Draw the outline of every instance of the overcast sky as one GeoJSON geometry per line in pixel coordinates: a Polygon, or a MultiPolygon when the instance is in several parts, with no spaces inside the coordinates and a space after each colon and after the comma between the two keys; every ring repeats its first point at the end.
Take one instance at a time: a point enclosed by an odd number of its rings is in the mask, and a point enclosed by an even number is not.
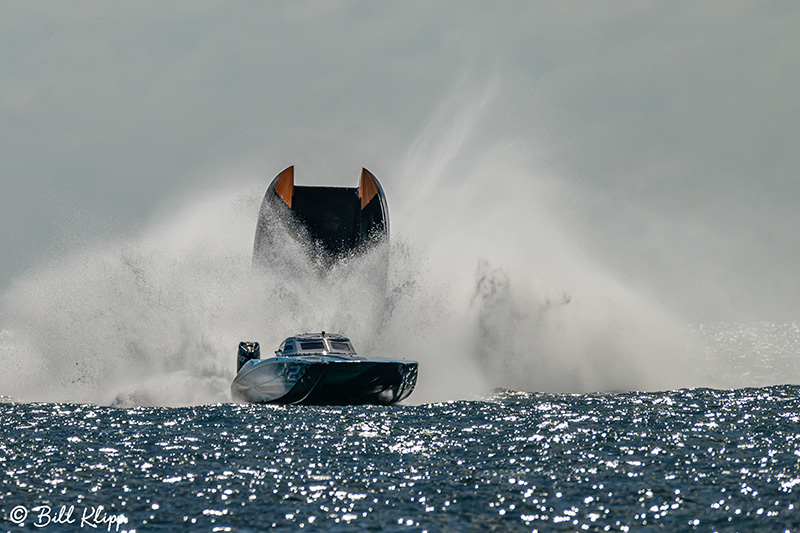
{"type": "Polygon", "coordinates": [[[4,2],[0,3],[0,166],[4,194],[0,202],[0,287],[5,287],[43,259],[97,237],[135,234],[167,203],[189,192],[238,180],[268,180],[288,164],[298,164],[298,182],[355,186],[362,165],[382,178],[388,195],[406,185],[396,181],[396,170],[431,119],[456,94],[492,99],[469,145],[473,151],[507,142],[529,148],[538,165],[566,182],[581,197],[580,208],[563,222],[585,252],[626,278],[660,292],[681,310],[697,308],[700,319],[737,317],[742,319],[797,320],[800,306],[800,98],[800,5],[796,2],[466,2],[446,2],[4,2]]]}

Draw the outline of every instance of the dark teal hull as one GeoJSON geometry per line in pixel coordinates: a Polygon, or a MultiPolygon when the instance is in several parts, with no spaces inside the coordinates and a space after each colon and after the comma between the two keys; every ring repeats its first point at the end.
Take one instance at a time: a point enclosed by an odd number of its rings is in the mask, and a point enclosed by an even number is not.
{"type": "Polygon", "coordinates": [[[312,356],[308,357],[278,357],[265,360],[251,360],[243,366],[232,383],[231,391],[234,400],[256,403],[319,405],[348,405],[365,404],[388,405],[402,401],[412,393],[416,384],[419,363],[412,361],[405,361],[361,358],[353,359],[338,357],[312,356]]]}
{"type": "Polygon", "coordinates": [[[416,384],[418,366],[416,362],[369,362],[358,362],[314,363],[309,366],[305,374],[286,395],[270,403],[318,405],[343,405],[370,404],[389,405],[402,401],[410,395],[416,384]]]}

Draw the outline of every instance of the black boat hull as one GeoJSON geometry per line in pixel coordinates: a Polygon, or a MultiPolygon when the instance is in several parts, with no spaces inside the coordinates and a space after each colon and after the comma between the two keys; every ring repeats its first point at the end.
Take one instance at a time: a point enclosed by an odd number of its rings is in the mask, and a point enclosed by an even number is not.
{"type": "Polygon", "coordinates": [[[411,394],[416,384],[418,368],[418,362],[369,359],[353,360],[326,360],[320,357],[308,358],[303,357],[291,358],[278,357],[260,361],[253,361],[244,366],[234,381],[231,388],[234,399],[255,403],[298,404],[305,405],[351,405],[366,404],[389,405],[402,401],[411,394]]]}

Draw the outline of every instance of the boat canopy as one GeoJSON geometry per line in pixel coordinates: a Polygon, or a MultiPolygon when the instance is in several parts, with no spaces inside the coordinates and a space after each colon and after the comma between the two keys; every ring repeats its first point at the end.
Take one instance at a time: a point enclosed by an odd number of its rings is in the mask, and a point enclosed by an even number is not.
{"type": "Polygon", "coordinates": [[[340,335],[325,334],[324,332],[320,334],[305,334],[287,338],[281,345],[276,354],[285,356],[296,355],[321,354],[356,354],[349,339],[340,335]]]}

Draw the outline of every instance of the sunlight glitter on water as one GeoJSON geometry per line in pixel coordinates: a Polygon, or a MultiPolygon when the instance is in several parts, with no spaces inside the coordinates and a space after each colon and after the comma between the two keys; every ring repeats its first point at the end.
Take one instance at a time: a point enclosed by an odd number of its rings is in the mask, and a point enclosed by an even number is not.
{"type": "Polygon", "coordinates": [[[372,527],[435,531],[446,529],[477,531],[487,526],[511,530],[636,530],[645,527],[720,529],[795,528],[799,525],[794,502],[800,485],[796,467],[800,461],[800,387],[773,387],[727,391],[692,389],[671,392],[580,395],[536,394],[501,392],[483,400],[391,408],[289,407],[214,405],[185,408],[116,408],[63,404],[3,404],[0,465],[8,481],[0,499],[5,510],[18,504],[98,506],[126,515],[129,528],[166,531],[177,523],[189,528],[256,530],[266,525],[285,530],[312,527],[348,532],[372,527]]]}

